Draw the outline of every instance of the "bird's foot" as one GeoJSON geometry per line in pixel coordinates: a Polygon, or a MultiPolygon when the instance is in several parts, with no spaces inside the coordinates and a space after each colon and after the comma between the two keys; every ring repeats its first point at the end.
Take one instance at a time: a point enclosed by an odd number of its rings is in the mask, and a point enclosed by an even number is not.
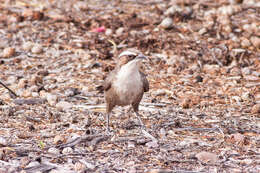
{"type": "Polygon", "coordinates": [[[106,130],[106,135],[110,136],[114,134],[114,131],[109,129],[108,127],[106,130]]]}
{"type": "Polygon", "coordinates": [[[145,136],[151,139],[152,139],[152,141],[158,142],[158,140],[152,135],[144,129],[141,129],[141,130],[144,135],[145,136]]]}
{"type": "Polygon", "coordinates": [[[139,126],[141,130],[146,130],[146,126],[142,124],[139,125],[139,126]]]}

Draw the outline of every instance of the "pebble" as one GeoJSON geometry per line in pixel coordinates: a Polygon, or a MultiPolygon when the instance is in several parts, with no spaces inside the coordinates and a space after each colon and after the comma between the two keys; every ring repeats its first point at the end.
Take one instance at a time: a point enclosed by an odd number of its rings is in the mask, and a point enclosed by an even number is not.
{"type": "Polygon", "coordinates": [[[76,133],[71,133],[70,138],[68,141],[69,142],[71,142],[78,138],[80,138],[80,135],[76,133]]]}
{"type": "Polygon", "coordinates": [[[250,39],[251,43],[255,46],[253,47],[260,48],[260,38],[256,36],[252,36],[250,39]]]}
{"type": "Polygon", "coordinates": [[[227,33],[231,33],[232,31],[232,29],[230,25],[227,25],[223,26],[223,31],[227,33]]]}
{"type": "Polygon", "coordinates": [[[57,103],[56,106],[58,109],[63,110],[68,110],[72,108],[74,106],[70,103],[65,101],[61,101],[57,103]]]}
{"type": "Polygon", "coordinates": [[[247,31],[251,31],[251,25],[247,24],[244,24],[242,27],[244,31],[249,32],[247,31]]]}
{"type": "Polygon", "coordinates": [[[180,8],[177,6],[170,6],[172,7],[168,8],[164,14],[167,15],[172,15],[176,12],[180,11],[180,8]]]}
{"type": "Polygon", "coordinates": [[[47,70],[41,70],[37,72],[37,75],[42,76],[48,76],[49,75],[49,71],[47,70]]]}
{"type": "Polygon", "coordinates": [[[168,58],[170,59],[167,59],[167,65],[176,65],[174,64],[178,63],[179,59],[180,59],[178,55],[173,55],[168,58]]]}
{"type": "Polygon", "coordinates": [[[253,106],[251,110],[251,113],[255,114],[260,113],[260,104],[257,104],[253,106]]]}
{"type": "Polygon", "coordinates": [[[218,65],[213,65],[205,64],[203,67],[203,71],[206,73],[213,75],[217,75],[219,73],[220,69],[218,65]]]}
{"type": "Polygon", "coordinates": [[[147,146],[149,148],[158,148],[159,146],[158,142],[154,141],[152,141],[145,144],[145,146],[147,146]]]}
{"type": "Polygon", "coordinates": [[[20,160],[20,165],[21,167],[25,167],[29,164],[30,160],[30,158],[28,157],[22,157],[20,160]]]}
{"type": "Polygon", "coordinates": [[[200,29],[198,33],[201,35],[205,34],[207,32],[207,28],[203,28],[201,29],[200,29]]]}
{"type": "Polygon", "coordinates": [[[190,108],[190,103],[192,101],[188,98],[186,98],[182,100],[181,105],[183,109],[186,109],[190,108]]]}
{"type": "Polygon", "coordinates": [[[13,84],[16,83],[17,79],[17,77],[15,76],[9,76],[6,82],[9,84],[13,84]]]}
{"type": "Polygon", "coordinates": [[[25,9],[27,10],[24,10],[22,14],[24,18],[28,19],[29,20],[41,20],[44,16],[44,14],[43,13],[39,11],[35,11],[30,9],[25,9]]]}
{"type": "Polygon", "coordinates": [[[87,3],[83,1],[79,1],[74,4],[74,8],[78,9],[76,8],[78,8],[82,10],[86,10],[90,7],[88,7],[88,3],[87,3]]]}
{"type": "Polygon", "coordinates": [[[129,141],[128,144],[128,148],[135,148],[136,147],[134,142],[133,141],[129,141]]]}
{"type": "Polygon", "coordinates": [[[65,142],[65,138],[64,137],[60,135],[56,135],[53,140],[53,143],[57,145],[57,144],[61,144],[61,143],[65,142]]]}
{"type": "Polygon", "coordinates": [[[171,67],[168,67],[167,72],[169,74],[174,74],[175,71],[173,67],[169,66],[171,67]]]}
{"type": "Polygon", "coordinates": [[[67,147],[63,149],[62,153],[65,154],[69,154],[73,153],[73,149],[71,147],[67,147]]]}
{"type": "Polygon", "coordinates": [[[59,149],[52,147],[48,149],[48,152],[55,155],[61,154],[60,153],[59,149]]]}
{"type": "Polygon", "coordinates": [[[40,44],[36,44],[32,47],[31,52],[35,54],[39,54],[42,53],[43,49],[41,45],[40,44]]]}
{"type": "Polygon", "coordinates": [[[164,19],[159,26],[165,29],[169,29],[172,28],[173,24],[173,22],[172,18],[167,17],[167,18],[164,19]]]}
{"type": "Polygon", "coordinates": [[[65,90],[64,94],[68,97],[74,96],[80,93],[77,88],[67,88],[69,89],[65,90]]]}
{"type": "Polygon", "coordinates": [[[106,28],[105,35],[109,36],[112,35],[113,31],[113,30],[108,28],[107,30],[106,28]]]}
{"type": "Polygon", "coordinates": [[[83,173],[86,168],[86,166],[84,164],[80,162],[76,162],[74,166],[74,170],[78,172],[81,171],[83,171],[83,173]]]}
{"type": "Polygon", "coordinates": [[[26,168],[33,167],[40,165],[40,163],[36,161],[32,161],[34,162],[30,162],[26,167],[28,167],[26,168]]]}
{"type": "Polygon", "coordinates": [[[259,77],[260,77],[260,72],[256,71],[254,71],[253,70],[252,75],[259,77]]]}
{"type": "Polygon", "coordinates": [[[155,91],[154,95],[157,96],[162,96],[166,95],[166,91],[163,89],[159,89],[155,91]]]}
{"type": "Polygon", "coordinates": [[[250,75],[252,73],[250,69],[251,68],[246,67],[241,70],[243,75],[250,75]]]}
{"type": "Polygon", "coordinates": [[[46,97],[48,103],[52,106],[54,106],[57,102],[57,96],[49,93],[47,93],[45,97],[46,97]]]}
{"type": "Polygon", "coordinates": [[[198,74],[195,78],[195,82],[198,83],[199,82],[203,82],[203,78],[199,75],[198,74]]]}
{"type": "Polygon", "coordinates": [[[34,85],[32,85],[29,89],[30,92],[38,92],[39,88],[38,86],[34,85]]]}
{"type": "Polygon", "coordinates": [[[43,80],[42,76],[34,75],[32,76],[30,81],[31,85],[35,85],[42,84],[43,80]]]}
{"type": "Polygon", "coordinates": [[[240,68],[236,67],[235,67],[230,70],[230,74],[237,76],[241,75],[241,71],[240,68]]]}
{"type": "Polygon", "coordinates": [[[241,96],[242,100],[245,101],[250,101],[252,97],[251,96],[250,92],[243,92],[241,96]]]}
{"type": "Polygon", "coordinates": [[[160,137],[162,138],[166,138],[166,134],[167,134],[165,129],[163,128],[161,128],[160,131],[160,137]]]}
{"type": "Polygon", "coordinates": [[[232,4],[238,4],[243,3],[243,0],[230,0],[228,1],[232,4]]]}
{"type": "Polygon", "coordinates": [[[231,140],[235,143],[243,143],[245,139],[244,135],[243,135],[239,133],[235,133],[237,134],[232,134],[231,136],[231,140]]]}
{"type": "Polygon", "coordinates": [[[32,47],[33,47],[33,43],[29,41],[24,43],[23,42],[22,48],[26,51],[31,51],[32,47]]]}
{"type": "Polygon", "coordinates": [[[87,168],[91,169],[95,169],[96,166],[93,164],[84,160],[80,160],[81,162],[85,164],[87,168]]]}
{"type": "Polygon", "coordinates": [[[6,139],[4,137],[0,136],[0,146],[7,146],[7,144],[8,144],[6,139]]]}
{"type": "Polygon", "coordinates": [[[251,45],[250,41],[246,38],[242,37],[244,38],[241,38],[241,46],[244,48],[246,48],[250,46],[251,45]]]}
{"type": "Polygon", "coordinates": [[[125,28],[121,27],[116,30],[116,34],[117,36],[121,36],[123,34],[124,30],[124,29],[125,28]]]}
{"type": "Polygon", "coordinates": [[[31,97],[32,95],[30,90],[29,89],[25,89],[24,91],[23,89],[23,92],[19,94],[21,96],[25,98],[31,97]]]}
{"type": "Polygon", "coordinates": [[[23,78],[19,80],[18,85],[19,88],[25,88],[28,84],[28,80],[24,78],[23,78]]]}
{"type": "Polygon", "coordinates": [[[14,56],[15,53],[15,49],[11,47],[8,47],[4,49],[1,55],[3,58],[10,58],[10,57],[14,56]]]}
{"type": "Polygon", "coordinates": [[[217,162],[218,158],[216,154],[208,152],[202,151],[204,152],[201,152],[197,154],[196,153],[196,158],[202,162],[207,163],[212,163],[212,164],[217,162]]]}
{"type": "Polygon", "coordinates": [[[158,32],[159,30],[159,28],[154,28],[153,30],[154,32],[158,32]]]}

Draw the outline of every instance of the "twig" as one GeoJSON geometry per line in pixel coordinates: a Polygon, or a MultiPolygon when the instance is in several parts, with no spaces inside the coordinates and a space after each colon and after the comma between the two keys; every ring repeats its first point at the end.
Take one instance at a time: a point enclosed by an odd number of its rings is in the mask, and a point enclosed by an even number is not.
{"type": "Polygon", "coordinates": [[[9,88],[3,83],[0,81],[0,84],[10,92],[16,97],[18,97],[14,91],[13,91],[9,88]]]}
{"type": "Polygon", "coordinates": [[[37,118],[29,116],[25,116],[26,120],[29,121],[36,122],[38,123],[43,122],[38,118],[37,118]]]}
{"type": "Polygon", "coordinates": [[[117,47],[116,43],[112,40],[108,39],[108,43],[109,41],[113,46],[112,54],[113,52],[113,54],[117,52],[117,47]]]}
{"type": "Polygon", "coordinates": [[[162,169],[156,169],[148,171],[149,172],[166,173],[206,173],[204,172],[191,171],[185,170],[170,170],[166,169],[168,170],[162,169]]]}
{"type": "Polygon", "coordinates": [[[153,140],[151,141],[157,142],[159,141],[144,129],[142,129],[142,133],[147,137],[151,139],[153,140]]]}
{"type": "Polygon", "coordinates": [[[57,167],[54,166],[45,164],[41,164],[39,165],[30,167],[26,168],[25,167],[26,172],[31,173],[38,172],[36,171],[43,172],[49,171],[57,167]]]}
{"type": "Polygon", "coordinates": [[[11,166],[15,167],[15,165],[8,162],[7,162],[0,160],[0,165],[9,166],[10,167],[11,166]]]}
{"type": "Polygon", "coordinates": [[[86,135],[84,136],[75,138],[74,140],[69,142],[65,144],[58,145],[57,147],[60,148],[72,147],[82,142],[87,141],[91,141],[91,144],[94,145],[95,145],[102,141],[107,139],[110,136],[102,135],[86,135]]]}
{"type": "Polygon", "coordinates": [[[89,100],[89,97],[103,97],[99,95],[93,95],[95,94],[89,95],[91,94],[87,95],[83,95],[85,96],[81,95],[79,95],[71,96],[78,99],[89,100]]]}
{"type": "Polygon", "coordinates": [[[141,136],[134,137],[130,136],[131,137],[116,137],[118,138],[112,141],[115,142],[120,142],[118,143],[122,142],[135,141],[136,142],[141,139],[145,139],[141,136]]]}
{"type": "Polygon", "coordinates": [[[214,60],[217,62],[220,67],[223,67],[223,65],[221,61],[217,58],[213,52],[214,51],[210,51],[214,60]]]}
{"type": "Polygon", "coordinates": [[[143,102],[139,105],[149,106],[158,107],[164,107],[168,105],[170,105],[170,103],[149,103],[143,102]]]}
{"type": "Polygon", "coordinates": [[[93,147],[93,149],[95,149],[97,144],[104,141],[108,139],[110,137],[107,135],[103,135],[105,136],[101,136],[93,139],[90,143],[90,145],[94,146],[93,147]]]}
{"type": "Polygon", "coordinates": [[[184,130],[191,131],[213,131],[218,130],[219,132],[219,129],[217,128],[197,128],[191,127],[188,127],[184,128],[178,128],[173,130],[176,131],[186,131],[184,130]]]}

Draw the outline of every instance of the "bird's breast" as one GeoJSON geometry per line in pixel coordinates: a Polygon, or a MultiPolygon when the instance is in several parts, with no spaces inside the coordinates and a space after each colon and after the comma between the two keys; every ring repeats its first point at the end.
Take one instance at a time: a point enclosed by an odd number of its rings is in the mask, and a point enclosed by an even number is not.
{"type": "Polygon", "coordinates": [[[143,85],[140,73],[139,74],[139,70],[131,71],[124,71],[124,69],[121,69],[117,75],[114,84],[113,84],[118,96],[122,104],[123,105],[127,105],[133,103],[143,92],[143,85]]]}

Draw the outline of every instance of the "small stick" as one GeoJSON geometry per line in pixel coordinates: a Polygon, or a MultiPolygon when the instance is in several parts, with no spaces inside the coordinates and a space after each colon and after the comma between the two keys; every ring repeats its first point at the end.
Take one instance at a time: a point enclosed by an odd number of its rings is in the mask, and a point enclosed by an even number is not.
{"type": "Polygon", "coordinates": [[[112,40],[108,39],[108,43],[109,42],[113,45],[113,49],[112,52],[115,53],[116,53],[117,49],[117,47],[116,43],[112,40]]]}
{"type": "Polygon", "coordinates": [[[13,91],[9,88],[3,83],[0,81],[0,84],[10,92],[16,97],[18,97],[14,91],[13,91]]]}
{"type": "Polygon", "coordinates": [[[159,141],[144,129],[142,129],[142,133],[147,137],[151,139],[152,139],[153,142],[157,142],[159,141]]]}
{"type": "Polygon", "coordinates": [[[211,51],[212,56],[215,61],[217,62],[220,67],[223,67],[223,65],[221,61],[215,56],[215,54],[211,51]]]}

